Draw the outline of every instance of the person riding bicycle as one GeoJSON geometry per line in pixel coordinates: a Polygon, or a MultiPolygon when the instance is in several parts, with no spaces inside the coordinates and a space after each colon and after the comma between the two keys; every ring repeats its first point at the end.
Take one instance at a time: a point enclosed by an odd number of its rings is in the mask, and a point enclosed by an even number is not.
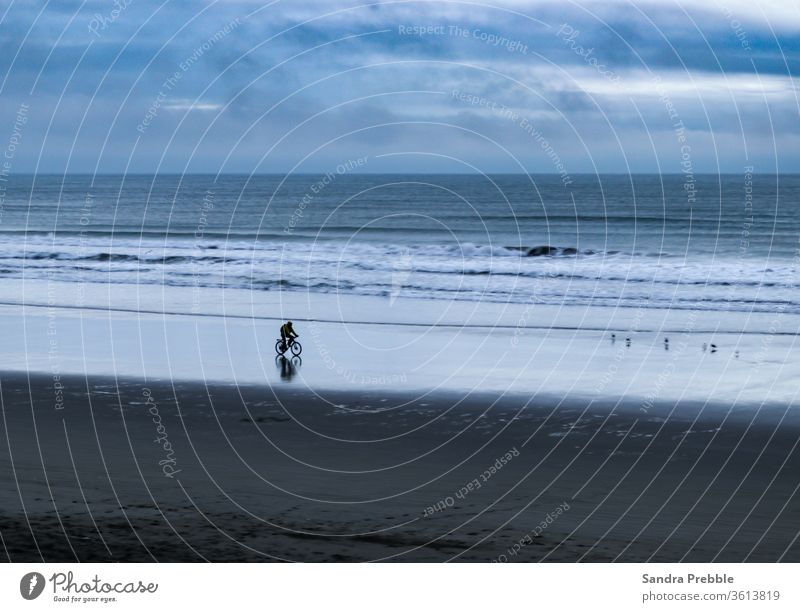
{"type": "Polygon", "coordinates": [[[298,337],[298,334],[294,331],[292,321],[288,321],[280,327],[280,331],[281,337],[283,344],[283,350],[285,351],[287,347],[291,345],[291,343],[294,339],[298,337]],[[290,341],[287,345],[287,338],[290,341]]]}

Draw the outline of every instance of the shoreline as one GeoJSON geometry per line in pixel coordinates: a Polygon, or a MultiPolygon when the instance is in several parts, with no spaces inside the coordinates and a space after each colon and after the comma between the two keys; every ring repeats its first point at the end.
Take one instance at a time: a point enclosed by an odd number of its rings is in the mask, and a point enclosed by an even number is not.
{"type": "MultiPolygon", "coordinates": [[[[118,307],[112,308],[102,306],[68,305],[62,304],[55,306],[44,303],[16,302],[0,302],[0,308],[17,307],[41,309],[75,311],[84,311],[88,313],[154,315],[169,317],[192,317],[229,319],[251,321],[268,321],[283,322],[285,317],[264,315],[205,312],[187,312],[118,307]]],[[[435,327],[445,329],[462,329],[466,327],[473,330],[528,330],[537,331],[550,330],[557,331],[625,333],[630,332],[630,328],[623,325],[614,326],[558,325],[497,323],[486,323],[470,324],[437,322],[435,327]]],[[[293,322],[352,325],[423,328],[432,326],[429,322],[326,319],[293,316],[293,322]]],[[[715,328],[692,329],[691,334],[796,336],[798,331],[767,331],[756,329],[721,329],[715,328]]],[[[678,334],[686,330],[679,327],[665,328],[637,328],[634,333],[642,334],[665,333],[678,334]]],[[[690,308],[667,308],[655,307],[647,310],[657,313],[677,312],[682,313],[694,313],[699,312],[690,308]]],[[[373,296],[351,296],[347,296],[354,301],[373,299],[373,296]]],[[[758,312],[757,314],[775,316],[780,313],[758,312]]],[[[620,306],[621,310],[634,310],[634,307],[620,306]]],[[[472,304],[467,299],[462,304],[472,304]]],[[[521,304],[512,304],[519,309],[521,304]]],[[[744,314],[737,311],[735,315],[744,314]]],[[[419,300],[424,302],[433,300],[419,300]]]]}
{"type": "MultiPolygon", "coordinates": [[[[684,401],[739,405],[795,403],[800,366],[795,347],[800,316],[788,313],[756,314],[686,310],[680,311],[534,306],[460,303],[399,297],[394,303],[379,298],[325,295],[308,296],[289,292],[188,291],[165,287],[159,295],[141,294],[134,287],[120,286],[113,293],[75,283],[28,283],[22,296],[23,305],[0,306],[0,330],[4,334],[5,350],[0,356],[0,371],[45,372],[67,376],[118,376],[264,385],[288,384],[308,389],[351,390],[393,392],[401,385],[404,390],[432,390],[462,394],[482,390],[498,394],[509,392],[602,401],[606,399],[684,401]],[[304,351],[298,367],[282,368],[273,349],[279,320],[295,319],[304,351]],[[59,304],[45,305],[40,301],[49,292],[58,295],[59,304]]],[[[5,291],[18,288],[10,281],[5,291]]]]}
{"type": "Polygon", "coordinates": [[[797,524],[800,454],[797,450],[800,421],[786,405],[724,414],[724,406],[657,402],[651,412],[638,418],[636,404],[533,397],[517,394],[396,393],[330,390],[321,397],[301,388],[94,377],[63,377],[63,410],[54,410],[51,377],[0,372],[4,430],[0,452],[5,478],[0,528],[6,558],[12,561],[270,561],[504,561],[628,561],[800,561],[797,524]],[[164,476],[164,460],[170,462],[172,477],[164,476]],[[548,523],[563,503],[570,507],[548,523]]]}

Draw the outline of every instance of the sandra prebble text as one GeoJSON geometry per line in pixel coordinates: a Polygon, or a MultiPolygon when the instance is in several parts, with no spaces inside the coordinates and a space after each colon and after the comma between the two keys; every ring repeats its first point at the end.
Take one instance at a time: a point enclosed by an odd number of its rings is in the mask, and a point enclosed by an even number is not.
{"type": "Polygon", "coordinates": [[[707,574],[697,575],[690,573],[684,578],[684,576],[668,574],[664,576],[653,576],[646,573],[642,575],[642,583],[649,584],[659,583],[670,584],[679,584],[683,583],[692,584],[733,584],[734,578],[726,574],[707,574]]]}

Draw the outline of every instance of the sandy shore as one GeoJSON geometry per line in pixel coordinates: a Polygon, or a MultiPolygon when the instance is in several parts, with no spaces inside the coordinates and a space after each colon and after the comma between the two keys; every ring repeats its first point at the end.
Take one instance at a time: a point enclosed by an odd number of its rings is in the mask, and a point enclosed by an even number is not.
{"type": "Polygon", "coordinates": [[[396,393],[434,390],[446,393],[540,394],[577,401],[621,401],[706,402],[747,411],[763,402],[787,406],[797,402],[800,361],[796,345],[800,315],[781,312],[769,313],[589,307],[485,303],[399,298],[395,301],[369,296],[318,294],[311,299],[301,292],[223,290],[165,287],[154,293],[135,286],[68,283],[16,283],[10,279],[0,290],[0,332],[5,347],[0,353],[0,372],[58,372],[67,376],[151,378],[271,387],[284,385],[287,373],[275,365],[274,345],[282,320],[294,319],[304,347],[302,367],[296,369],[293,385],[328,396],[328,392],[396,393]],[[24,305],[10,303],[22,297],[24,305]]]}
{"type": "Polygon", "coordinates": [[[799,561],[800,418],[778,405],[745,410],[689,403],[654,405],[644,413],[637,403],[565,402],[532,395],[456,394],[397,395],[379,391],[330,391],[321,398],[303,387],[234,386],[93,377],[60,378],[9,373],[0,376],[3,412],[0,452],[0,532],[4,557],[12,561],[241,561],[246,560],[347,561],[799,561]]]}

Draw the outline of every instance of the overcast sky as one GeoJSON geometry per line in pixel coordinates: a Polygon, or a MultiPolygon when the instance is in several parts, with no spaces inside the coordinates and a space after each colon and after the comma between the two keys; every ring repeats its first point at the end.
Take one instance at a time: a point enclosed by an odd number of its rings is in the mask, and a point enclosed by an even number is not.
{"type": "Polygon", "coordinates": [[[362,157],[359,172],[682,172],[740,172],[749,165],[762,172],[800,172],[800,82],[791,77],[800,73],[800,2],[781,0],[682,2],[667,0],[555,2],[352,2],[289,0],[276,2],[107,0],[0,3],[0,72],[2,76],[0,142],[9,172],[321,172],[362,157]]]}

